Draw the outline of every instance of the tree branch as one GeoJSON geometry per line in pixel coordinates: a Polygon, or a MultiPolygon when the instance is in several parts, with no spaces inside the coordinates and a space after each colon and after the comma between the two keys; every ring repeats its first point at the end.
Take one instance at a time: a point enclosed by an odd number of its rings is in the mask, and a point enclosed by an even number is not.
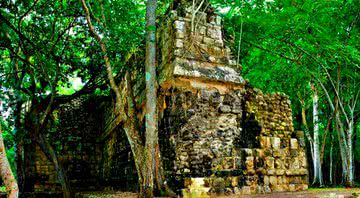
{"type": "Polygon", "coordinates": [[[119,88],[116,84],[113,74],[112,68],[108,57],[107,54],[107,50],[105,45],[102,39],[99,35],[95,30],[94,26],[92,25],[91,20],[90,13],[85,1],[86,0],[81,0],[82,4],[84,10],[86,15],[86,19],[88,24],[89,30],[91,34],[97,41],[100,45],[102,51],[104,55],[103,54],[103,58],[105,62],[107,72],[109,81],[110,81],[110,85],[112,89],[115,93],[116,94],[116,98],[118,110],[119,110],[119,105],[122,106],[121,103],[121,99],[120,101],[121,96],[119,88]]]}

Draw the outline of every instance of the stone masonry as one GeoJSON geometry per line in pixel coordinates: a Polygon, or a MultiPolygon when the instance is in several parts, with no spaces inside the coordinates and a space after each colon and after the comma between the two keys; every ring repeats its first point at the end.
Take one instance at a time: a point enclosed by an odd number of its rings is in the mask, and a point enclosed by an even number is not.
{"type": "Polygon", "coordinates": [[[289,97],[281,93],[269,94],[264,94],[259,90],[250,86],[240,75],[240,66],[236,64],[229,48],[225,46],[222,31],[221,18],[212,13],[210,9],[198,12],[192,21],[192,6],[185,3],[176,7],[175,5],[162,23],[158,31],[159,45],[159,70],[161,93],[159,100],[162,105],[160,131],[161,143],[165,170],[175,188],[183,188],[182,192],[185,197],[189,196],[212,193],[239,194],[262,193],[305,190],[308,186],[307,167],[302,132],[294,131],[292,120],[292,114],[289,97]],[[195,29],[190,29],[195,22],[195,29]]]}

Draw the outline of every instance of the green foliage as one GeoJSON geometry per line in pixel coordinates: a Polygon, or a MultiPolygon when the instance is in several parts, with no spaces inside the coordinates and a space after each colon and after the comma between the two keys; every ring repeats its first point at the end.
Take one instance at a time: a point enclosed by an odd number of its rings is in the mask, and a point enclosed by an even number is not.
{"type": "Polygon", "coordinates": [[[0,192],[6,192],[6,187],[4,186],[0,186],[0,192]]]}
{"type": "MultiPolygon", "coordinates": [[[[301,129],[301,121],[300,117],[301,107],[300,101],[304,99],[307,117],[311,129],[312,119],[312,98],[313,92],[310,86],[310,82],[314,84],[319,91],[320,101],[319,108],[321,141],[329,118],[333,114],[325,91],[329,92],[329,96],[332,100],[338,94],[344,104],[344,113],[352,115],[350,106],[357,100],[356,96],[359,92],[360,72],[360,15],[360,5],[358,1],[320,0],[322,1],[282,0],[267,1],[263,0],[246,1],[240,0],[233,1],[219,0],[212,0],[214,4],[224,18],[225,30],[228,42],[233,51],[237,53],[241,34],[242,35],[241,44],[240,62],[243,69],[242,74],[255,86],[267,92],[282,91],[291,97],[295,125],[297,129],[301,129]],[[339,82],[339,91],[335,92],[337,82],[339,82]],[[324,84],[323,88],[320,83],[324,84]]],[[[355,148],[355,161],[360,161],[359,137],[355,137],[355,148]]],[[[359,126],[359,104],[353,109],[355,126],[359,126]]],[[[335,134],[334,147],[334,159],[340,159],[337,137],[335,134]]],[[[325,147],[325,163],[329,156],[330,140],[328,135],[325,147]]],[[[336,126],[332,124],[329,134],[335,133],[336,126]]],[[[347,124],[346,117],[342,113],[341,120],[347,124]]],[[[324,172],[329,167],[325,164],[324,172]]]]}

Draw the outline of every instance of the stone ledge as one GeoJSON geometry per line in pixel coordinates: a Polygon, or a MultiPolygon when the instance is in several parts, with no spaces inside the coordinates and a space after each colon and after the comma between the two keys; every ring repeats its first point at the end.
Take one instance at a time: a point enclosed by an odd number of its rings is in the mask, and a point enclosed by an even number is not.
{"type": "Polygon", "coordinates": [[[228,66],[216,65],[215,65],[205,62],[201,62],[193,60],[187,60],[179,58],[176,58],[174,62],[174,69],[173,74],[177,76],[181,76],[199,78],[203,78],[205,79],[218,81],[234,83],[239,84],[245,84],[245,80],[240,76],[240,72],[236,71],[237,70],[228,66]]]}

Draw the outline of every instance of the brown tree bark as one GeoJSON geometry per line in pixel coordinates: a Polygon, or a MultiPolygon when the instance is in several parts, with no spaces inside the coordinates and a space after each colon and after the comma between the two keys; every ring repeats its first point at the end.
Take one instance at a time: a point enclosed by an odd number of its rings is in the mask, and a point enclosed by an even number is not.
{"type": "Polygon", "coordinates": [[[2,180],[4,183],[6,187],[7,195],[8,198],[17,198],[19,193],[19,191],[16,179],[15,178],[12,171],[6,155],[6,151],[3,140],[1,124],[0,125],[0,172],[2,180]]]}
{"type": "Polygon", "coordinates": [[[63,193],[63,198],[68,198],[72,197],[70,185],[65,172],[63,168],[61,163],[59,163],[58,158],[55,151],[43,134],[46,128],[48,117],[52,111],[51,109],[54,101],[54,96],[51,96],[50,101],[42,101],[36,105],[36,101],[34,99],[30,111],[26,117],[25,124],[26,130],[29,131],[30,136],[33,142],[34,143],[38,144],[40,148],[50,162],[54,165],[58,179],[58,181],[62,187],[63,193]],[[45,104],[46,106],[44,110],[45,104]]]}
{"type": "Polygon", "coordinates": [[[18,186],[20,194],[25,191],[24,190],[25,178],[24,164],[23,145],[23,136],[21,120],[21,114],[22,102],[17,102],[16,105],[14,112],[15,118],[15,127],[16,131],[15,138],[16,136],[15,155],[16,171],[18,186]]]}
{"type": "Polygon", "coordinates": [[[321,162],[321,166],[323,163],[324,154],[325,150],[325,146],[328,132],[329,132],[331,124],[332,124],[332,119],[334,114],[332,114],[330,118],[328,120],[327,125],[324,132],[323,137],[322,145],[321,150],[321,156],[320,158],[321,162]]]}
{"type": "Polygon", "coordinates": [[[59,183],[61,184],[63,192],[63,196],[64,198],[68,198],[72,197],[71,195],[71,191],[69,182],[66,174],[61,163],[59,163],[57,156],[54,149],[53,148],[46,139],[43,135],[44,134],[38,133],[37,136],[36,141],[39,146],[46,156],[53,164],[55,168],[59,183]]]}

